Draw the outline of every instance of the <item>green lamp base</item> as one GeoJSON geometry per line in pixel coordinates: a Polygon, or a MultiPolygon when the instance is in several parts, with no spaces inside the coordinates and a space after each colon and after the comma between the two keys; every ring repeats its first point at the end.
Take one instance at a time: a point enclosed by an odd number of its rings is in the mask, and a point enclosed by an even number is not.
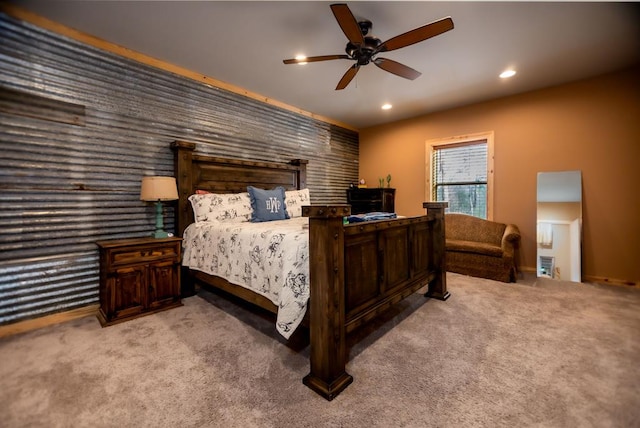
{"type": "Polygon", "coordinates": [[[164,228],[163,219],[163,215],[162,202],[160,201],[155,202],[156,208],[156,230],[152,236],[158,239],[162,238],[166,238],[169,236],[167,232],[163,230],[164,228]]]}
{"type": "Polygon", "coordinates": [[[170,235],[165,231],[161,230],[158,230],[154,232],[153,237],[158,239],[161,238],[166,238],[170,235]]]}

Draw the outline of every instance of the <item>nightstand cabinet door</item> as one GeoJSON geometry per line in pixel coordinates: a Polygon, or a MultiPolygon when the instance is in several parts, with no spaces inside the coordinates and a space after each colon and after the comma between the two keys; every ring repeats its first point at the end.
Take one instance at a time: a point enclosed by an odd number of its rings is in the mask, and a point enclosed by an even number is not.
{"type": "Polygon", "coordinates": [[[153,264],[149,266],[149,283],[147,288],[148,294],[148,305],[151,310],[172,303],[176,300],[176,296],[180,296],[179,281],[179,271],[173,261],[166,261],[153,264]]]}
{"type": "Polygon", "coordinates": [[[107,279],[109,283],[106,288],[109,293],[106,314],[108,318],[117,318],[135,316],[141,313],[144,309],[143,298],[146,285],[147,270],[145,266],[135,266],[116,269],[107,279]]]}
{"type": "Polygon", "coordinates": [[[102,241],[97,243],[100,253],[100,306],[98,318],[103,326],[109,325],[162,310],[181,306],[180,288],[181,238],[172,238],[163,239],[145,238],[102,241]]]}

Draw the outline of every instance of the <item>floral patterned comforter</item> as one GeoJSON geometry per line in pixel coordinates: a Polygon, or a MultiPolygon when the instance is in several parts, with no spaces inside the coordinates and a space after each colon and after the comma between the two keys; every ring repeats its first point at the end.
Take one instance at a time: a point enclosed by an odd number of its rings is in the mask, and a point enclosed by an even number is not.
{"type": "Polygon", "coordinates": [[[309,279],[308,218],[300,217],[291,219],[258,223],[210,222],[204,221],[193,223],[185,230],[183,238],[184,255],[182,264],[190,268],[221,277],[234,284],[248,288],[270,299],[278,308],[276,330],[288,339],[300,323],[305,314],[309,297],[309,279]]]}

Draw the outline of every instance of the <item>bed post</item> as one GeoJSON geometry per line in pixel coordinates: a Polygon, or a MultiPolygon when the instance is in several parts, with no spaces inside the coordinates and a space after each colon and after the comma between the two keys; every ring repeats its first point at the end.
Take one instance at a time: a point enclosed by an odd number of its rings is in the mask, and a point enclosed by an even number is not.
{"type": "Polygon", "coordinates": [[[193,192],[192,173],[191,175],[192,158],[196,145],[192,143],[181,141],[175,141],[171,144],[171,148],[174,152],[174,171],[177,182],[179,196],[175,224],[175,230],[176,236],[182,236],[184,231],[189,224],[193,222],[193,213],[189,203],[188,198],[193,192]]]}
{"type": "Polygon", "coordinates": [[[432,268],[436,277],[430,282],[426,296],[435,298],[441,300],[447,300],[451,294],[447,291],[446,284],[446,277],[445,226],[445,209],[448,205],[448,202],[424,202],[423,206],[427,211],[427,215],[434,219],[433,225],[431,231],[433,235],[430,241],[432,247],[430,253],[432,268]]]}
{"type": "MultiPolygon", "coordinates": [[[[188,198],[193,192],[193,187],[191,170],[192,164],[192,155],[196,145],[192,143],[181,141],[175,141],[171,143],[171,148],[174,152],[174,174],[177,182],[177,186],[179,197],[175,213],[175,236],[182,237],[183,233],[186,228],[193,220],[193,213],[188,198]]],[[[195,295],[195,283],[187,267],[181,266],[181,297],[187,297],[195,295]]]]}
{"type": "Polygon", "coordinates": [[[303,216],[309,217],[309,248],[310,268],[310,373],[302,379],[304,384],[328,400],[332,400],[354,380],[346,371],[347,358],[345,339],[345,277],[344,254],[344,232],[343,217],[350,215],[350,205],[325,206],[315,205],[312,206],[303,206],[303,216]]]}

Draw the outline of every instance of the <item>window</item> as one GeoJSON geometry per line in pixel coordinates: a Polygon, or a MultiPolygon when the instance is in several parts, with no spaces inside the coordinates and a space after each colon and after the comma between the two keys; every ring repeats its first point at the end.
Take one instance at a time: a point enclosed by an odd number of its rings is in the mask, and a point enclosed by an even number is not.
{"type": "Polygon", "coordinates": [[[492,181],[493,137],[492,132],[467,136],[427,141],[427,184],[428,200],[435,201],[447,201],[449,204],[447,212],[459,212],[486,219],[492,219],[492,181]]]}

